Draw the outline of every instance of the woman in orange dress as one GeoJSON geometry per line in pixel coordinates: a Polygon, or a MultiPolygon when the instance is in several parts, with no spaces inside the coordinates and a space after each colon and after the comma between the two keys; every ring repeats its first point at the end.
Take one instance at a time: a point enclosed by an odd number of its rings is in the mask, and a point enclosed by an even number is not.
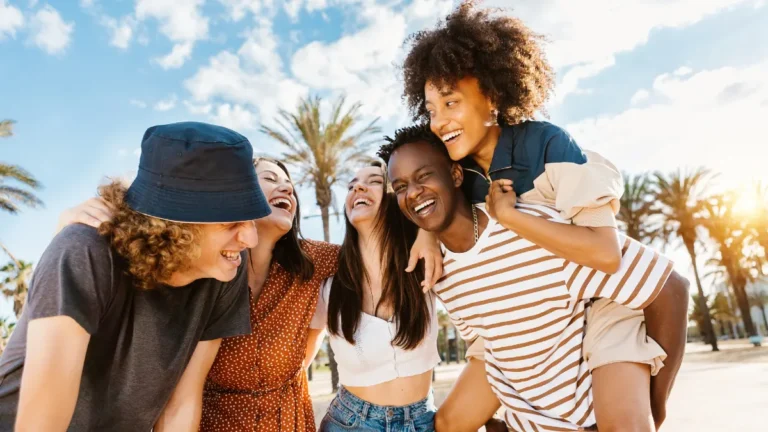
{"type": "Polygon", "coordinates": [[[299,207],[287,169],[282,163],[267,159],[258,159],[255,164],[260,184],[273,212],[257,224],[259,244],[249,252],[249,286],[251,290],[251,319],[253,334],[224,339],[205,384],[201,431],[262,431],[266,432],[315,431],[315,422],[305,369],[314,357],[322,338],[322,331],[308,329],[316,307],[320,284],[336,272],[339,246],[299,239],[299,207]]]}

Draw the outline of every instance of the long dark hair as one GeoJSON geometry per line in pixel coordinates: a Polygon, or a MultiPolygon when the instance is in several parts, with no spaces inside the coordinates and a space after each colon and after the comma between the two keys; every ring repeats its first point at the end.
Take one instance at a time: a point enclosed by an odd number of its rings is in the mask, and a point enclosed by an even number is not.
{"type": "MultiPolygon", "coordinates": [[[[430,325],[431,311],[426,296],[422,291],[420,283],[423,278],[423,265],[421,264],[412,273],[407,273],[408,255],[417,233],[417,227],[403,216],[398,207],[394,193],[387,191],[385,182],[385,190],[376,218],[373,235],[379,240],[381,247],[380,252],[383,278],[380,304],[391,304],[393,311],[393,318],[398,330],[391,343],[404,349],[415,349],[426,335],[430,325]]],[[[354,335],[358,327],[363,309],[363,287],[370,278],[364,266],[358,240],[360,235],[350,222],[345,212],[346,231],[339,255],[339,268],[333,280],[329,296],[328,313],[328,329],[333,336],[341,336],[354,345],[354,335]]],[[[381,167],[386,177],[386,170],[379,162],[372,165],[381,167]]]]}
{"type": "MultiPolygon", "coordinates": [[[[307,281],[312,278],[315,269],[313,261],[311,259],[302,248],[300,239],[304,240],[300,230],[300,221],[301,217],[298,196],[294,191],[294,196],[296,199],[296,209],[291,229],[277,241],[273,250],[273,259],[285,269],[290,274],[294,276],[298,276],[302,282],[307,281]]],[[[263,157],[258,157],[254,159],[254,169],[262,162],[269,162],[278,166],[290,178],[290,173],[283,163],[274,159],[263,157]]]]}

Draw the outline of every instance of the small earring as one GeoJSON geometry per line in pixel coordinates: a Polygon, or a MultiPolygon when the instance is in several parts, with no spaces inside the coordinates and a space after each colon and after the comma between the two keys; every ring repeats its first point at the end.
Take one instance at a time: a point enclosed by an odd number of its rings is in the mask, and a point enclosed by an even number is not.
{"type": "Polygon", "coordinates": [[[493,109],[491,115],[492,113],[490,120],[487,121],[483,124],[487,127],[490,127],[498,125],[498,119],[497,121],[498,115],[498,110],[494,109],[493,109]]]}

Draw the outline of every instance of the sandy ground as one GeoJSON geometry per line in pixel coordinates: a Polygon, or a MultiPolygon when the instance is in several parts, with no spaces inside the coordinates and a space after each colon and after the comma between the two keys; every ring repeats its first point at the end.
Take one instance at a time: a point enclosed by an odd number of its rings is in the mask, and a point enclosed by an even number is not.
{"type": "MultiPolygon", "coordinates": [[[[700,344],[689,344],[686,349],[686,355],[669,402],[667,420],[661,430],[665,432],[707,432],[711,431],[768,432],[768,339],[763,347],[755,348],[745,341],[726,341],[720,343],[721,352],[713,353],[708,346],[700,344]]],[[[330,384],[330,373],[314,373],[314,378],[310,385],[310,392],[313,399],[316,418],[318,425],[333,397],[330,384]]],[[[434,386],[437,405],[441,403],[464,364],[451,364],[438,366],[434,386]]]]}

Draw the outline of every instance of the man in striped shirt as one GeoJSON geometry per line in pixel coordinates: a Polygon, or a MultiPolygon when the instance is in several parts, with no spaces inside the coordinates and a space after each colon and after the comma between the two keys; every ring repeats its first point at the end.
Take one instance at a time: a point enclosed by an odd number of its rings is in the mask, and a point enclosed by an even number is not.
{"type": "MultiPolygon", "coordinates": [[[[622,266],[618,273],[610,275],[569,262],[510,231],[488,216],[483,205],[472,206],[462,193],[463,170],[449,159],[444,145],[422,127],[401,129],[379,153],[388,164],[392,185],[402,212],[422,229],[436,233],[445,248],[444,276],[434,288],[465,340],[475,340],[471,352],[480,347],[486,377],[498,401],[489,402],[487,384],[477,380],[479,363],[471,361],[443,407],[443,411],[472,404],[474,413],[446,414],[435,421],[438,432],[480,426],[500,403],[506,408],[505,421],[513,431],[570,431],[599,426],[601,432],[614,430],[653,431],[664,417],[653,419],[651,406],[663,408],[682,357],[687,319],[687,283],[677,275],[671,280],[672,262],[637,242],[623,237],[622,266]],[[662,384],[655,376],[666,356],[668,371],[662,384]],[[662,346],[646,335],[646,321],[649,334],[659,341],[668,335],[662,346]],[[665,391],[653,391],[655,385],[665,391]]],[[[518,210],[560,223],[570,223],[549,207],[518,204],[518,210]]]]}

